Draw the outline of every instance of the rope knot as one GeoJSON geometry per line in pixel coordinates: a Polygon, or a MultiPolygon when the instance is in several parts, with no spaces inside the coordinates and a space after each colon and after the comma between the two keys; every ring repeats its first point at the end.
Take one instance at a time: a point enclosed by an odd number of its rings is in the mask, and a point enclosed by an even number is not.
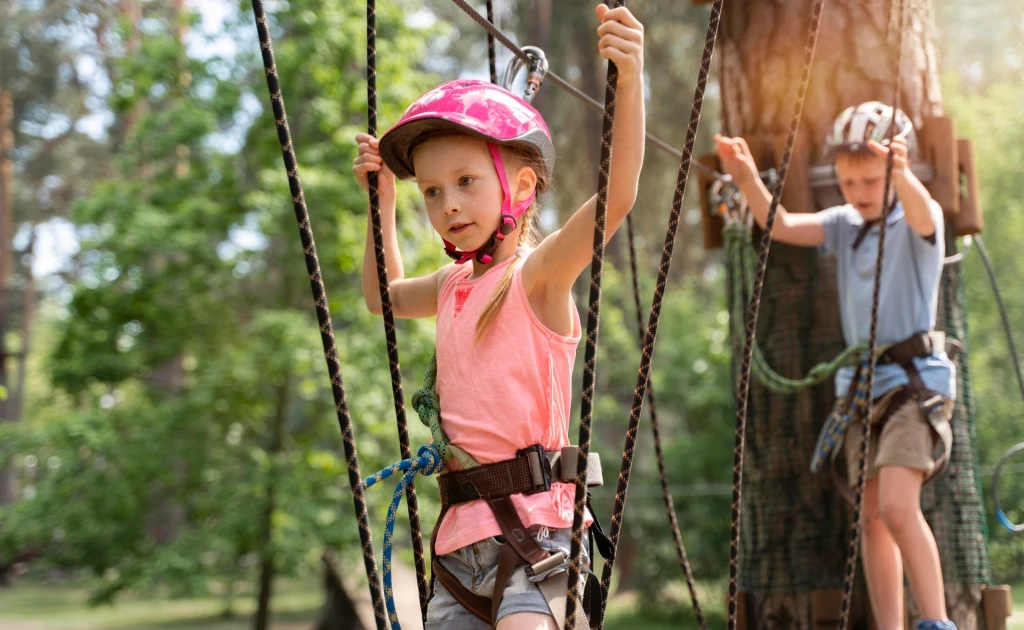
{"type": "Polygon", "coordinates": [[[418,472],[423,475],[432,475],[440,472],[444,469],[445,462],[439,450],[432,444],[427,444],[419,447],[417,455],[420,461],[418,472]]]}

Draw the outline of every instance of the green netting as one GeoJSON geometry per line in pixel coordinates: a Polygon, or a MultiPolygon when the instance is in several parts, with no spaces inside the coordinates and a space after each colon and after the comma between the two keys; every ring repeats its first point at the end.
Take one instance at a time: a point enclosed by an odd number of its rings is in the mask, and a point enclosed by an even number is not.
{"type": "MultiPolygon", "coordinates": [[[[835,399],[832,379],[827,379],[790,394],[788,385],[779,393],[764,385],[759,375],[751,388],[744,467],[743,502],[739,584],[742,591],[762,594],[799,592],[842,587],[851,510],[834,489],[829,474],[812,474],[808,468],[815,441],[835,399]]],[[[778,374],[777,383],[798,382],[818,364],[835,364],[845,348],[840,328],[834,261],[812,249],[791,247],[776,243],[771,248],[757,330],[762,367],[778,374]]],[[[944,575],[947,583],[989,583],[990,573],[986,544],[987,530],[980,490],[974,427],[974,408],[966,353],[958,358],[958,397],[953,419],[955,443],[947,471],[927,486],[922,495],[922,507],[934,531],[942,557],[944,575]]],[[[966,339],[966,309],[960,267],[952,264],[943,273],[937,325],[955,339],[966,339]]],[[[748,299],[750,277],[741,263],[728,267],[730,311],[742,313],[748,299]]],[[[743,326],[733,327],[734,369],[738,369],[743,326]]]]}

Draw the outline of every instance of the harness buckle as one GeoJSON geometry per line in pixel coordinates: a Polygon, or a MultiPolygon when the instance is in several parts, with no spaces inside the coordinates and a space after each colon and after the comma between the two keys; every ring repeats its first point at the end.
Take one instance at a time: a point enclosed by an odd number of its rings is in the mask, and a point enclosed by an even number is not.
{"type": "Polygon", "coordinates": [[[526,457],[528,463],[533,485],[528,491],[523,492],[523,494],[531,494],[550,490],[552,479],[552,470],[550,461],[549,461],[543,448],[539,443],[531,446],[521,449],[516,452],[516,457],[526,457]]]}
{"type": "Polygon", "coordinates": [[[945,398],[940,395],[935,395],[921,402],[920,406],[927,416],[929,416],[936,411],[942,408],[945,403],[945,398]]]}
{"type": "Polygon", "coordinates": [[[545,581],[551,577],[567,570],[568,564],[568,556],[563,550],[557,550],[552,552],[549,556],[537,563],[526,567],[526,575],[528,580],[533,583],[537,583],[545,581]]]}

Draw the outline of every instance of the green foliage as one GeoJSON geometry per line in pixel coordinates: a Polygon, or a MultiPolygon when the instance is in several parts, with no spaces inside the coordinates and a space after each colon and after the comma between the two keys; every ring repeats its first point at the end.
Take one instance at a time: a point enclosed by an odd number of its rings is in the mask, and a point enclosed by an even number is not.
{"type": "MultiPolygon", "coordinates": [[[[1024,160],[1024,132],[1020,124],[1021,107],[1024,102],[1024,85],[1009,82],[992,85],[980,93],[963,93],[959,80],[949,77],[944,87],[949,112],[956,120],[958,134],[973,140],[985,218],[984,243],[993,261],[1017,346],[1018,357],[1023,351],[1020,322],[1024,321],[1024,263],[1018,255],[1020,238],[1024,233],[1024,184],[1019,176],[1024,160]]],[[[989,471],[1009,447],[1024,440],[1020,420],[1024,414],[1024,406],[1013,369],[1009,346],[986,273],[976,252],[969,252],[964,263],[969,313],[970,349],[977,414],[978,450],[983,471],[989,471]]],[[[990,506],[990,548],[994,575],[997,581],[1016,581],[1024,577],[1024,540],[1004,530],[992,516],[990,506]]],[[[1015,522],[1024,521],[1024,479],[1020,475],[1022,460],[1011,461],[1004,470],[1000,485],[1000,502],[1006,514],[1015,522]]],[[[990,473],[983,477],[986,498],[991,507],[990,473]]]]}

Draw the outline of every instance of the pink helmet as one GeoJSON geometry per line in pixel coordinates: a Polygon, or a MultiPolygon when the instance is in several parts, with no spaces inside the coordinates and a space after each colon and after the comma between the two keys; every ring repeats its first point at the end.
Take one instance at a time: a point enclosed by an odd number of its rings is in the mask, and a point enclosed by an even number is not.
{"type": "Polygon", "coordinates": [[[549,177],[554,167],[554,149],[548,129],[542,117],[532,106],[503,88],[481,80],[457,80],[440,85],[427,92],[410,105],[398,123],[380,138],[379,150],[384,162],[398,178],[409,179],[415,176],[411,157],[413,149],[428,136],[447,132],[464,134],[479,138],[487,143],[503,189],[504,197],[499,224],[490,239],[478,250],[467,252],[457,250],[453,244],[444,239],[447,254],[461,264],[473,259],[488,265],[495,251],[505,237],[516,228],[516,221],[533,201],[534,196],[513,206],[498,145],[514,147],[538,154],[542,157],[549,177]]]}
{"type": "Polygon", "coordinates": [[[411,104],[398,123],[381,137],[379,147],[384,162],[399,179],[409,179],[414,177],[411,155],[413,149],[426,135],[441,132],[464,133],[494,144],[516,147],[537,153],[542,157],[550,177],[554,166],[554,149],[548,129],[542,117],[532,106],[503,88],[485,81],[464,79],[445,83],[428,91],[411,104]]]}

